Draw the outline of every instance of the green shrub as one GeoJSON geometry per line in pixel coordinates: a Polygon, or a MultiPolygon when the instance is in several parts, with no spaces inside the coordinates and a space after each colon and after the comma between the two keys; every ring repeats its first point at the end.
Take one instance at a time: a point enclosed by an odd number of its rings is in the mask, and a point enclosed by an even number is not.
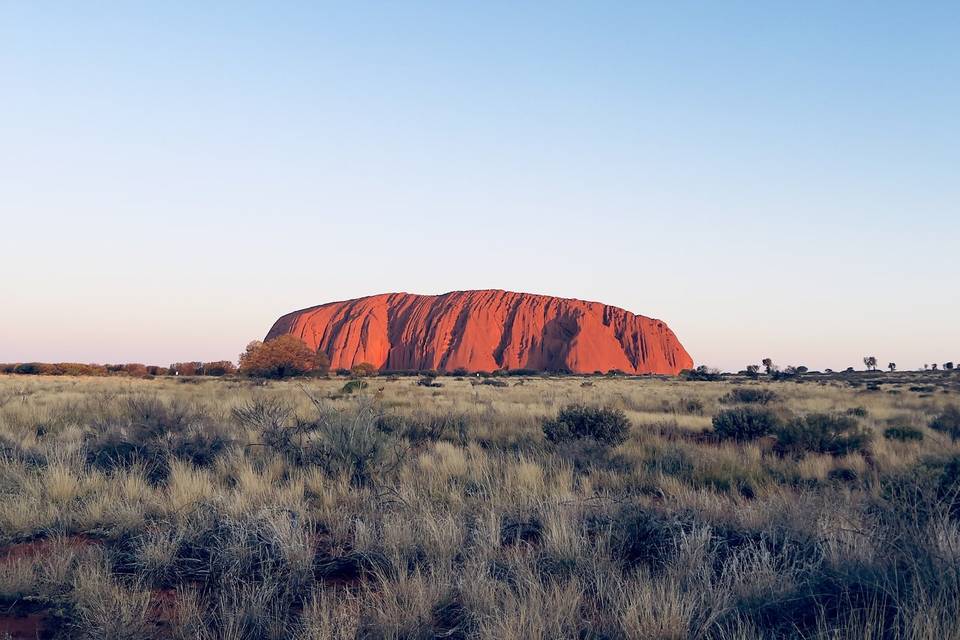
{"type": "Polygon", "coordinates": [[[924,436],[921,430],[908,426],[901,426],[899,427],[891,427],[886,429],[883,434],[886,439],[906,442],[907,441],[922,441],[924,436]]]}
{"type": "Polygon", "coordinates": [[[600,408],[573,404],[562,408],[556,418],[546,419],[543,424],[543,432],[548,441],[555,443],[584,439],[588,439],[608,445],[617,445],[625,441],[628,436],[631,425],[623,411],[605,407],[600,408]]]}
{"type": "Polygon", "coordinates": [[[365,380],[358,379],[348,381],[342,388],[341,392],[345,394],[351,394],[355,392],[360,391],[367,388],[368,384],[365,380]]]}
{"type": "Polygon", "coordinates": [[[793,419],[776,430],[777,446],[781,452],[799,454],[808,452],[827,453],[835,456],[839,456],[866,449],[871,439],[870,433],[860,428],[858,421],[851,416],[816,413],[793,419]]]}
{"type": "Polygon", "coordinates": [[[942,413],[933,419],[930,423],[930,428],[940,432],[946,433],[954,440],[960,439],[960,408],[951,405],[945,408],[942,413]]]}
{"type": "Polygon", "coordinates": [[[480,384],[490,386],[501,388],[509,386],[507,382],[500,380],[492,378],[486,378],[481,381],[480,384]]]}
{"type": "Polygon", "coordinates": [[[755,439],[771,433],[779,426],[779,418],[770,410],[746,406],[725,410],[715,415],[712,422],[714,433],[721,439],[725,440],[730,439],[740,441],[746,441],[755,439]]]}
{"type": "Polygon", "coordinates": [[[868,410],[864,407],[860,406],[847,409],[845,413],[850,416],[861,417],[866,417],[868,414],[868,410]]]}
{"type": "Polygon", "coordinates": [[[739,387],[733,389],[719,400],[726,404],[758,404],[765,405],[777,399],[777,395],[771,390],[761,388],[739,387]]]}

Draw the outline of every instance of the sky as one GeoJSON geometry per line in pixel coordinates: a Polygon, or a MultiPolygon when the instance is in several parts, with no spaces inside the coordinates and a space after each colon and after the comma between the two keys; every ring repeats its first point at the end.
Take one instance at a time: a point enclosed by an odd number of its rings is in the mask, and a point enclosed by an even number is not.
{"type": "Polygon", "coordinates": [[[0,361],[141,362],[233,359],[285,312],[325,302],[395,291],[430,294],[492,287],[600,301],[667,321],[697,363],[734,371],[763,358],[813,368],[861,366],[865,354],[909,369],[960,358],[960,2],[482,2],[331,2],[0,2],[0,361]]]}

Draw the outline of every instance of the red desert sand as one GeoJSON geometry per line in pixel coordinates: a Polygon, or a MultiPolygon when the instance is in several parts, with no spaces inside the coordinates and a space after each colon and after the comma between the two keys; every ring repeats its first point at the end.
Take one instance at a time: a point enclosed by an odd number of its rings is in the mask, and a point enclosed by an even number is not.
{"type": "Polygon", "coordinates": [[[266,335],[267,340],[285,334],[297,335],[313,349],[321,348],[330,358],[332,368],[349,368],[367,361],[382,370],[407,371],[444,370],[492,371],[500,369],[522,369],[584,373],[617,370],[632,374],[675,374],[692,366],[694,362],[664,321],[634,314],[623,309],[595,302],[497,290],[457,291],[433,296],[402,293],[383,294],[317,306],[283,315],[266,335]]]}

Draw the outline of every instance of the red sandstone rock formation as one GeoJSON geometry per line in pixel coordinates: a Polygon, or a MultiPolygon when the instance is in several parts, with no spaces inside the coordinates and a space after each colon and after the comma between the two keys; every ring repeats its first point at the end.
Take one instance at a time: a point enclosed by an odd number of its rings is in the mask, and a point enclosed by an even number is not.
{"type": "Polygon", "coordinates": [[[266,339],[289,333],[301,338],[313,349],[321,348],[330,358],[332,368],[348,368],[366,361],[384,370],[445,370],[492,371],[505,368],[590,373],[616,369],[628,373],[675,374],[692,366],[693,361],[666,323],[600,303],[495,290],[453,292],[434,296],[400,293],[376,295],[342,302],[329,303],[284,315],[271,328],[266,339]]]}

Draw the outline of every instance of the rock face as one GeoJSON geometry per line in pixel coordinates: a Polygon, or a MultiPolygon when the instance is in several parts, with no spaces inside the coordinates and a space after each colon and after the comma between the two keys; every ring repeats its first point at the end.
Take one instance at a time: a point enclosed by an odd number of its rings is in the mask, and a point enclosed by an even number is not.
{"type": "Polygon", "coordinates": [[[366,361],[383,370],[492,371],[505,368],[590,373],[617,369],[627,373],[675,374],[694,365],[690,356],[664,322],[595,302],[495,290],[453,292],[434,296],[401,293],[385,294],[326,304],[286,314],[276,321],[265,339],[289,333],[298,336],[313,349],[320,348],[329,356],[332,368],[348,368],[366,361]]]}

